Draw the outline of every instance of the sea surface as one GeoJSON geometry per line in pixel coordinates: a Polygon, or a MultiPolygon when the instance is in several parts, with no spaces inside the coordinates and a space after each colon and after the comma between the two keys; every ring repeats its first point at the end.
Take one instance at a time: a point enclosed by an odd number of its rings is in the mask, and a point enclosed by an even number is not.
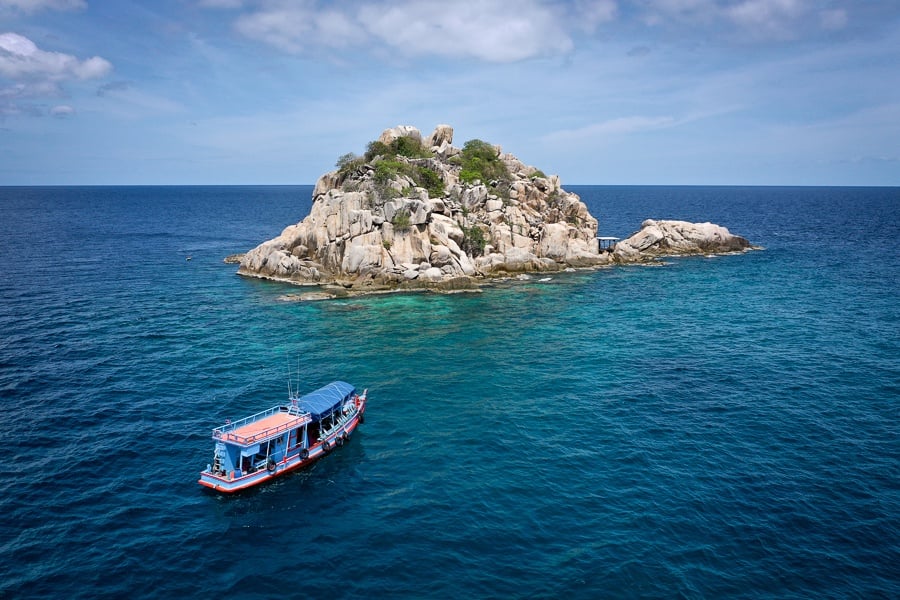
{"type": "Polygon", "coordinates": [[[179,598],[900,598],[900,188],[646,187],[571,186],[600,220],[600,235],[626,237],[647,217],[713,221],[765,248],[729,257],[671,259],[655,267],[615,267],[497,284],[476,295],[406,294],[313,303],[282,302],[292,286],[238,277],[222,259],[273,237],[308,214],[312,187],[0,187],[0,598],[179,598]],[[298,367],[304,393],[338,378],[370,391],[367,420],[348,445],[305,470],[238,496],[220,496],[197,485],[198,474],[212,459],[211,428],[281,402],[298,367]]]}

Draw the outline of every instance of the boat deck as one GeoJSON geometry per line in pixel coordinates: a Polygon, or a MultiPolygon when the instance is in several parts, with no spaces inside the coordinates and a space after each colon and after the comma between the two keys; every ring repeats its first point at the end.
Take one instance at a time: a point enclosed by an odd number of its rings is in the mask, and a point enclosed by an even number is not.
{"type": "Polygon", "coordinates": [[[227,442],[233,442],[245,445],[253,444],[275,436],[294,428],[299,427],[311,421],[308,414],[297,415],[286,412],[276,412],[261,419],[247,423],[230,431],[220,433],[217,438],[227,442]]]}

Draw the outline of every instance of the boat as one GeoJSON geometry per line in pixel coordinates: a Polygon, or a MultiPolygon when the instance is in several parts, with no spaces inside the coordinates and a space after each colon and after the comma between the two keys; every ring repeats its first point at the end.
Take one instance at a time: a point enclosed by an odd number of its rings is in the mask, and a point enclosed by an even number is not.
{"type": "Polygon", "coordinates": [[[215,444],[213,460],[200,474],[199,485],[221,492],[231,493],[264,483],[291,471],[304,467],[344,445],[358,426],[363,423],[367,399],[367,389],[360,395],[350,383],[336,381],[303,396],[288,392],[288,402],[233,422],[229,421],[211,431],[215,444]]]}

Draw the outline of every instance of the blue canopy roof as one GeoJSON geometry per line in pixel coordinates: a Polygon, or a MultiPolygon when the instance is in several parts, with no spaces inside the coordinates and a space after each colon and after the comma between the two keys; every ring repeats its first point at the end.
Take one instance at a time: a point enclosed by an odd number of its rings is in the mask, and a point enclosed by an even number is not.
{"type": "Polygon", "coordinates": [[[338,406],[347,398],[355,392],[355,388],[348,383],[340,381],[336,381],[301,397],[298,401],[298,405],[301,411],[310,413],[314,420],[319,420],[323,415],[328,413],[338,406]]]}

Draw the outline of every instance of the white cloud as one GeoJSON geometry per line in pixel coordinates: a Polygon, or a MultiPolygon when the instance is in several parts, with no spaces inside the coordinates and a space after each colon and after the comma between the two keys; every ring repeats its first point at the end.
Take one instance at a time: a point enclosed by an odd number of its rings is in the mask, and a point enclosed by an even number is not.
{"type": "Polygon", "coordinates": [[[62,53],[41,50],[28,38],[15,33],[0,33],[0,75],[14,80],[29,79],[42,79],[52,81],[58,81],[66,79],[91,79],[105,76],[112,70],[112,66],[105,58],[93,57],[81,62],[74,56],[62,53]]]}
{"type": "MultiPolygon", "coordinates": [[[[448,9],[446,3],[435,0],[390,2],[362,2],[354,13],[348,6],[341,9],[323,9],[314,1],[290,2],[280,0],[265,3],[260,10],[238,17],[235,28],[244,35],[292,53],[313,50],[322,46],[331,48],[360,47],[378,41],[402,55],[421,56],[468,57],[491,62],[510,62],[537,56],[568,52],[574,45],[563,26],[564,12],[537,0],[461,0],[448,9]]],[[[607,0],[584,3],[586,19],[595,24],[612,17],[616,3],[607,0]]]]}
{"type": "MultiPolygon", "coordinates": [[[[45,114],[45,110],[30,103],[34,98],[57,97],[64,95],[60,85],[67,80],[88,80],[104,77],[112,71],[112,65],[106,60],[98,56],[82,60],[68,54],[42,50],[27,37],[11,32],[0,34],[0,80],[5,79],[10,80],[12,85],[0,89],[0,114],[29,114],[36,115],[45,114]]],[[[74,114],[74,110],[66,114],[50,111],[55,116],[68,116],[74,114]]]]}
{"type": "Polygon", "coordinates": [[[789,17],[794,17],[803,12],[804,8],[801,0],[745,0],[727,8],[724,11],[736,22],[750,24],[766,23],[778,18],[789,17]]]}
{"type": "Polygon", "coordinates": [[[149,115],[178,114],[184,113],[186,109],[182,104],[164,96],[144,91],[128,82],[120,81],[101,86],[96,90],[96,96],[103,99],[104,110],[109,114],[124,119],[141,119],[149,115]]]}
{"type": "Polygon", "coordinates": [[[726,25],[734,28],[745,39],[755,40],[778,39],[786,40],[799,38],[821,29],[830,30],[842,29],[848,21],[847,9],[840,8],[816,10],[815,3],[808,0],[635,0],[641,10],[644,23],[654,26],[720,27],[726,25]]]}
{"type": "Polygon", "coordinates": [[[717,10],[714,0],[641,0],[637,3],[643,6],[643,20],[647,25],[655,26],[669,23],[673,21],[703,22],[713,18],[717,10]]]}
{"type": "Polygon", "coordinates": [[[600,24],[607,23],[615,20],[618,12],[618,6],[616,0],[577,0],[575,3],[575,17],[582,28],[588,31],[592,31],[600,24]]]}
{"type": "Polygon", "coordinates": [[[537,57],[570,54],[582,34],[592,35],[600,28],[611,35],[620,30],[633,34],[628,25],[638,24],[672,31],[680,39],[709,36],[742,43],[767,43],[773,40],[793,40],[845,28],[852,5],[845,0],[834,0],[826,6],[811,0],[458,0],[449,5],[442,0],[360,0],[344,3],[331,3],[321,0],[200,0],[203,6],[244,8],[235,21],[235,28],[240,34],[290,53],[315,53],[322,50],[351,49],[371,50],[377,56],[414,57],[468,58],[491,63],[509,63],[537,57]]]}
{"type": "Polygon", "coordinates": [[[262,10],[239,17],[235,24],[236,29],[247,37],[261,41],[291,53],[296,53],[323,45],[331,47],[343,47],[354,41],[359,41],[365,35],[360,26],[345,15],[334,10],[321,11],[311,2],[279,2],[267,4],[262,10]]]}
{"type": "Polygon", "coordinates": [[[793,37],[792,25],[795,20],[806,12],[806,8],[801,0],[745,0],[737,4],[724,8],[725,15],[737,25],[758,33],[773,35],[777,37],[793,37]]]}
{"type": "Polygon", "coordinates": [[[542,4],[531,0],[512,2],[505,0],[462,0],[454,3],[453,10],[448,10],[445,2],[433,1],[423,2],[407,1],[391,5],[369,4],[360,9],[360,20],[375,37],[403,52],[418,55],[467,56],[491,62],[511,62],[541,55],[566,52],[572,49],[573,43],[560,24],[561,15],[542,4]]]}
{"type": "Polygon", "coordinates": [[[50,109],[50,115],[59,118],[66,118],[71,116],[75,114],[75,109],[68,105],[57,105],[50,109]]]}
{"type": "Polygon", "coordinates": [[[357,24],[343,14],[336,11],[327,11],[315,14],[315,26],[325,44],[329,46],[343,46],[352,43],[361,33],[357,24]]]}
{"type": "Polygon", "coordinates": [[[46,9],[53,10],[81,10],[87,8],[87,3],[83,0],[0,0],[0,11],[7,10],[15,10],[27,13],[31,13],[46,9]]]}
{"type": "Polygon", "coordinates": [[[677,117],[669,115],[655,116],[635,115],[615,118],[600,122],[590,124],[577,128],[554,131],[544,136],[544,141],[563,142],[573,142],[600,138],[621,137],[650,131],[654,131],[679,127],[699,121],[718,117],[741,111],[745,107],[735,104],[710,106],[704,107],[695,102],[696,106],[691,109],[687,109],[683,115],[677,117]]]}
{"type": "Polygon", "coordinates": [[[198,4],[202,7],[211,8],[223,8],[227,9],[232,8],[239,8],[243,6],[243,0],[200,0],[198,4]]]}
{"type": "Polygon", "coordinates": [[[111,72],[112,66],[110,62],[100,57],[94,56],[76,65],[73,70],[76,76],[80,79],[94,79],[103,77],[107,75],[111,72]]]}
{"type": "Polygon", "coordinates": [[[545,141],[569,141],[629,134],[638,132],[672,127],[684,122],[669,116],[654,117],[642,116],[628,116],[591,124],[580,128],[556,131],[545,136],[545,141]]]}
{"type": "Polygon", "coordinates": [[[837,30],[842,29],[848,24],[848,16],[846,11],[842,9],[834,9],[830,10],[825,10],[819,13],[820,23],[823,29],[830,30],[837,30]]]}

